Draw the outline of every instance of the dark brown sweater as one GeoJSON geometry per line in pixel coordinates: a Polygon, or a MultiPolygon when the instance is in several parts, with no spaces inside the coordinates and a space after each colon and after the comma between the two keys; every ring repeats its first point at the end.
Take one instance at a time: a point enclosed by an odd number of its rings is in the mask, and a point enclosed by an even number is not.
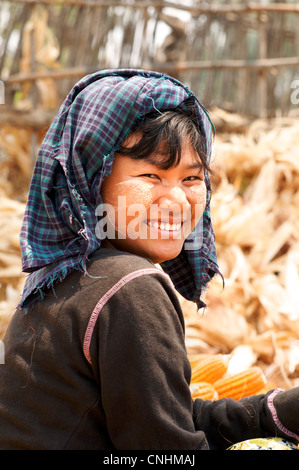
{"type": "Polygon", "coordinates": [[[89,276],[77,271],[71,274],[61,283],[55,285],[55,291],[49,290],[43,301],[38,303],[26,314],[22,310],[16,312],[5,335],[5,364],[0,366],[0,449],[95,449],[166,450],[219,449],[228,447],[232,443],[252,437],[278,434],[267,404],[267,396],[262,395],[237,402],[226,400],[216,402],[192,401],[189,390],[190,368],[184,342],[184,320],[178,299],[169,278],[149,261],[136,256],[102,248],[93,254],[88,269],[89,276]]]}

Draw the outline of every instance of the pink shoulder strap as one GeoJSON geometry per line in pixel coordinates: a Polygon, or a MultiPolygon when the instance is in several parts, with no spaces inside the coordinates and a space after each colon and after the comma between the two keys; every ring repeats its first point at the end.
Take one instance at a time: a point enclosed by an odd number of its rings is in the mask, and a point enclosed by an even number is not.
{"type": "Polygon", "coordinates": [[[299,436],[293,432],[289,430],[283,425],[279,419],[277,412],[274,405],[274,399],[277,394],[283,391],[282,389],[275,389],[268,397],[268,401],[267,403],[271,413],[276,426],[281,431],[286,435],[292,438],[296,439],[297,442],[299,442],[299,436]]]}
{"type": "Polygon", "coordinates": [[[162,271],[157,268],[147,268],[145,269],[141,269],[128,274],[122,278],[107,291],[98,302],[93,310],[88,323],[85,333],[83,344],[83,351],[87,360],[91,365],[90,350],[90,345],[93,332],[97,319],[101,311],[104,306],[115,293],[119,291],[122,287],[132,280],[141,276],[151,274],[155,274],[159,273],[168,279],[172,283],[169,277],[166,273],[162,271]]]}

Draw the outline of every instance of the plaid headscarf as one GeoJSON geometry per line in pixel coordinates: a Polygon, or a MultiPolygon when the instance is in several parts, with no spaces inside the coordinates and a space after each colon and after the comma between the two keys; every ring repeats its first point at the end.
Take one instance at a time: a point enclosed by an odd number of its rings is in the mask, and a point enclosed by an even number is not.
{"type": "MultiPolygon", "coordinates": [[[[103,179],[110,174],[114,155],[128,135],[138,119],[156,110],[163,111],[175,108],[190,97],[197,103],[200,127],[205,136],[207,155],[211,154],[213,127],[205,109],[189,89],[177,80],[161,73],[127,69],[129,70],[104,70],[84,77],[72,89],[60,108],[42,143],[37,159],[30,187],[20,238],[23,271],[30,273],[26,281],[19,307],[27,309],[44,296],[45,291],[57,281],[61,281],[76,268],[88,273],[87,261],[90,254],[100,247],[101,241],[96,237],[95,228],[98,220],[94,210],[102,202],[100,191],[103,179]]],[[[176,288],[186,299],[196,301],[199,307],[206,305],[200,299],[201,293],[215,273],[219,273],[210,214],[210,181],[206,172],[207,199],[205,210],[201,221],[194,230],[188,243],[177,258],[160,264],[169,275],[176,288]]]]}

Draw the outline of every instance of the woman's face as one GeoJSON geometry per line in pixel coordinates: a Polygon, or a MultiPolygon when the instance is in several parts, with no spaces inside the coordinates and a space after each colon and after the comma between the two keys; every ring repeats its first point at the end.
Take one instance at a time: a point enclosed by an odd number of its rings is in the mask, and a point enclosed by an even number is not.
{"type": "MultiPolygon", "coordinates": [[[[107,223],[105,231],[106,237],[102,245],[112,247],[122,251],[129,252],[150,259],[153,263],[158,263],[175,258],[181,251],[185,240],[199,221],[205,208],[206,196],[206,186],[204,180],[204,171],[197,154],[191,145],[187,142],[182,149],[182,157],[180,162],[177,166],[162,170],[156,163],[164,158],[162,154],[156,153],[145,160],[138,160],[116,153],[113,164],[111,174],[104,180],[101,191],[104,207],[107,213],[101,221],[107,223]]],[[[124,147],[130,143],[130,147],[140,139],[140,135],[136,134],[125,141],[124,147]]]]}

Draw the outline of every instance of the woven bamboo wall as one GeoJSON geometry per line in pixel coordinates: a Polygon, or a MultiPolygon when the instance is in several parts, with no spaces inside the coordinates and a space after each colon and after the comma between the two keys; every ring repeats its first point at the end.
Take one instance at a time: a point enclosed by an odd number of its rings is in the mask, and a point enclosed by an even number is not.
{"type": "Polygon", "coordinates": [[[72,84],[84,74],[98,69],[110,67],[140,67],[165,71],[186,82],[200,97],[208,107],[215,106],[252,116],[259,117],[287,115],[297,111],[297,103],[291,103],[292,84],[299,75],[299,8],[296,2],[257,4],[221,0],[209,3],[200,0],[171,2],[154,0],[93,1],[83,0],[16,0],[2,2],[0,6],[0,77],[4,83],[6,93],[5,100],[8,105],[14,104],[31,83],[31,101],[35,108],[43,98],[41,89],[52,83],[52,108],[61,100],[72,84]],[[48,76],[48,81],[39,79],[41,75],[48,76]]]}

